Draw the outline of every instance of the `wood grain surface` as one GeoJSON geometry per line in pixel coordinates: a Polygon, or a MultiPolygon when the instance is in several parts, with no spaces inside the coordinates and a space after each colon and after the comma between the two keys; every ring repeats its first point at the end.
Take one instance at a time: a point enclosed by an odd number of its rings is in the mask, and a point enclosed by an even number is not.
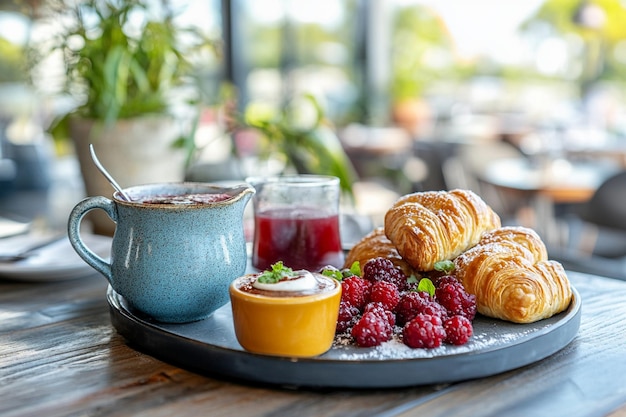
{"type": "Polygon", "coordinates": [[[626,282],[580,274],[570,273],[570,279],[583,298],[581,329],[575,340],[561,351],[535,364],[491,377],[451,384],[388,390],[283,390],[208,378],[157,360],[134,349],[111,326],[106,298],[106,280],[97,275],[77,280],[53,283],[23,283],[0,280],[0,415],[5,416],[200,416],[414,416],[626,416],[626,282]]]}

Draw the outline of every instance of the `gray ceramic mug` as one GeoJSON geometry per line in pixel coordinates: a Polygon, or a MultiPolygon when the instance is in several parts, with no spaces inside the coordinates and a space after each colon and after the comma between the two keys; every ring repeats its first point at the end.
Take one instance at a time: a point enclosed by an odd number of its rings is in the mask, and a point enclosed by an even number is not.
{"type": "Polygon", "coordinates": [[[102,196],[88,197],[77,204],[69,215],[68,233],[71,244],[83,260],[106,277],[112,288],[126,300],[132,308],[158,321],[176,323],[201,320],[229,301],[228,288],[230,282],[245,272],[247,261],[243,224],[243,213],[246,205],[254,193],[254,188],[247,184],[229,187],[198,183],[170,183],[131,187],[125,190],[133,201],[127,203],[115,193],[112,200],[102,196]],[[95,209],[103,209],[116,224],[112,244],[110,262],[105,261],[86,246],[79,233],[81,221],[88,212],[95,209]],[[226,194],[229,198],[219,201],[196,204],[182,204],[174,201],[156,202],[158,198],[165,196],[204,195],[207,194],[226,194]]]}

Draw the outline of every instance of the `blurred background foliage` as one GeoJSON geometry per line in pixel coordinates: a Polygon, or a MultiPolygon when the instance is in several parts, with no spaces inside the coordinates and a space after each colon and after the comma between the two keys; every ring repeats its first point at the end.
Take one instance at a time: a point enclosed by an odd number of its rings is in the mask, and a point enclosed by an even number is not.
{"type": "MultiPolygon", "coordinates": [[[[515,0],[505,3],[494,0],[467,2],[459,0],[311,0],[295,2],[284,0],[173,0],[186,24],[199,28],[221,41],[214,59],[195,72],[203,115],[198,122],[198,148],[206,151],[199,158],[212,159],[232,157],[236,141],[224,139],[230,129],[224,122],[225,108],[235,105],[240,115],[253,103],[263,102],[277,114],[296,97],[314,96],[330,126],[340,136],[343,129],[355,123],[371,126],[402,126],[395,114],[397,102],[411,100],[418,103],[403,108],[420,114],[407,117],[410,123],[427,122],[436,126],[458,120],[460,115],[498,114],[508,112],[524,113],[532,122],[544,123],[551,118],[562,118],[562,112],[583,112],[598,91],[606,92],[621,110],[624,106],[624,85],[626,74],[626,8],[621,0],[515,0]],[[236,102],[221,97],[225,85],[234,85],[236,102]]],[[[27,17],[29,35],[20,40],[14,37],[4,19],[0,23],[0,81],[21,80],[20,52],[29,41],[45,35],[39,20],[39,11],[45,0],[0,0],[0,14],[18,13],[27,17]]],[[[41,92],[48,112],[60,112],[72,105],[58,92],[64,78],[51,61],[44,67],[31,69],[36,80],[34,88],[41,92]]],[[[608,127],[626,135],[626,117],[620,116],[619,125],[608,127]]],[[[424,131],[408,128],[410,135],[416,139],[424,131]]]]}
{"type": "Polygon", "coordinates": [[[21,46],[0,37],[0,82],[6,82],[25,81],[27,78],[27,69],[24,57],[24,51],[21,46]]]}
{"type": "Polygon", "coordinates": [[[577,68],[578,74],[576,78],[580,86],[580,93],[584,96],[595,83],[602,80],[612,80],[622,82],[626,80],[626,10],[622,1],[616,0],[595,0],[591,1],[567,0],[547,0],[541,6],[521,27],[521,31],[529,35],[538,34],[544,37],[557,37],[567,43],[567,48],[572,62],[577,68]]]}

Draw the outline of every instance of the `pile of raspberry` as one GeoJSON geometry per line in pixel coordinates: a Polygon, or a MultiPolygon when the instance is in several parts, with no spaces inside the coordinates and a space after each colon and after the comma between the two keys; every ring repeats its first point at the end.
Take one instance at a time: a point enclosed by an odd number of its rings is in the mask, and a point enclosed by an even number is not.
{"type": "Polygon", "coordinates": [[[436,348],[444,343],[454,345],[463,345],[469,340],[473,333],[472,321],[476,314],[475,296],[466,292],[463,286],[452,273],[444,274],[432,279],[434,293],[418,290],[420,280],[407,276],[386,258],[374,258],[363,265],[361,276],[356,275],[348,276],[342,280],[342,295],[336,333],[340,335],[349,335],[357,346],[366,347],[377,346],[395,337],[411,348],[436,348]]]}

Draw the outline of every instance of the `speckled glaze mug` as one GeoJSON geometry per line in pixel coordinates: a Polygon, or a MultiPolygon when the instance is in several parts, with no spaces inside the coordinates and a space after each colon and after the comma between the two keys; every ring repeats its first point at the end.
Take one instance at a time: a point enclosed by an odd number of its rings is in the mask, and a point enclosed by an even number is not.
{"type": "Polygon", "coordinates": [[[171,183],[146,185],[127,188],[126,192],[131,198],[131,202],[124,201],[116,191],[111,199],[101,196],[88,197],[77,204],[70,213],[68,224],[68,235],[73,248],[84,261],[106,277],[112,288],[126,300],[132,308],[160,322],[179,323],[195,321],[206,317],[229,300],[228,288],[230,283],[245,272],[247,261],[243,224],[243,213],[246,205],[254,193],[254,188],[247,184],[230,187],[198,183],[171,183]],[[80,235],[80,225],[84,216],[93,209],[103,209],[116,224],[112,242],[110,262],[105,261],[86,246],[80,235]],[[159,201],[164,196],[212,195],[221,195],[224,200],[187,204],[159,201]]]}

